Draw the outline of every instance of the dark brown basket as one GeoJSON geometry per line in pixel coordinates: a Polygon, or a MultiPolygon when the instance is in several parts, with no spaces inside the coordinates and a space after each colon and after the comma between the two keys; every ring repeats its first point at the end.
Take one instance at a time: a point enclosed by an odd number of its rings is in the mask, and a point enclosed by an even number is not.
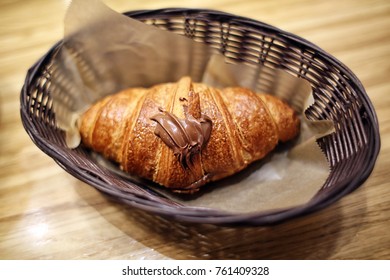
{"type": "Polygon", "coordinates": [[[127,204],[147,211],[183,221],[231,225],[265,225],[274,224],[324,208],[360,186],[370,174],[374,166],[380,147],[380,139],[377,119],[372,105],[361,83],[349,69],[335,58],[311,43],[297,36],[261,22],[216,11],[193,9],[176,9],[169,9],[137,11],[125,13],[125,15],[173,32],[184,35],[194,40],[208,44],[222,53],[232,62],[244,62],[254,64],[262,64],[269,67],[282,69],[309,82],[314,92],[315,103],[306,113],[309,118],[316,120],[331,120],[335,126],[335,133],[318,140],[319,145],[325,153],[331,167],[330,176],[315,197],[307,205],[277,211],[243,214],[230,213],[213,209],[201,209],[182,205],[162,196],[143,186],[132,183],[100,166],[81,148],[71,150],[65,145],[64,132],[57,128],[50,94],[51,62],[57,51],[62,46],[60,41],[29,70],[21,94],[21,116],[24,127],[34,143],[69,173],[105,193],[127,204]]]}

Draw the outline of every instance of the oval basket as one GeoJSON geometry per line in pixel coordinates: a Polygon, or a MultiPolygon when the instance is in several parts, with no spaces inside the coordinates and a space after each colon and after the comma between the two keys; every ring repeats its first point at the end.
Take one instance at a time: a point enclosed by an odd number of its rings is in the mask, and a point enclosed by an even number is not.
{"type": "Polygon", "coordinates": [[[244,62],[282,69],[293,75],[307,80],[312,86],[315,102],[306,112],[307,116],[314,120],[331,120],[335,127],[335,133],[317,140],[328,160],[331,170],[330,174],[322,188],[308,204],[283,210],[244,214],[231,213],[212,209],[203,209],[185,206],[157,194],[149,189],[131,182],[98,165],[82,147],[72,150],[66,147],[64,132],[57,128],[55,115],[50,94],[50,64],[57,49],[61,47],[61,42],[56,43],[48,53],[29,69],[21,94],[21,116],[24,127],[34,143],[44,152],[54,159],[61,167],[74,176],[116,199],[131,206],[181,221],[230,225],[268,225],[278,223],[319,210],[331,204],[360,186],[372,172],[380,147],[380,138],[376,115],[372,105],[361,83],[349,69],[332,56],[313,44],[295,35],[258,21],[221,12],[209,10],[171,8],[173,9],[150,10],[127,12],[125,15],[173,32],[183,35],[217,49],[232,62],[244,62]]]}

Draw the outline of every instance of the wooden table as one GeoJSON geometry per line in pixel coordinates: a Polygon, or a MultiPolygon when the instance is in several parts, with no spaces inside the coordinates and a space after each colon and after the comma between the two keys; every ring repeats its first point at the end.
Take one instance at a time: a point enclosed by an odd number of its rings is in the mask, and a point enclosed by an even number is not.
{"type": "Polygon", "coordinates": [[[19,95],[27,69],[57,41],[62,38],[63,20],[67,1],[40,0],[22,1],[0,1],[0,157],[0,259],[390,259],[390,253],[390,82],[390,2],[386,0],[374,1],[337,0],[321,1],[298,0],[294,1],[253,0],[243,1],[220,0],[216,1],[163,1],[105,1],[110,7],[120,12],[136,9],[151,9],[172,6],[210,8],[237,14],[263,21],[299,35],[317,44],[349,66],[362,81],[375,107],[379,119],[382,144],[381,152],[373,173],[361,188],[326,209],[312,215],[269,228],[227,228],[208,225],[197,225],[174,222],[112,202],[93,188],[79,181],[64,171],[32,143],[22,126],[19,114],[19,95]]]}

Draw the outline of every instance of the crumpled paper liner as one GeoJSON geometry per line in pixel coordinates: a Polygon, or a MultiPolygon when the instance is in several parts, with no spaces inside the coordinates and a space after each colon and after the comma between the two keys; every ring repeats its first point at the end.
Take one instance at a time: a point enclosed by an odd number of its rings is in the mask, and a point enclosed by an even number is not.
{"type": "Polygon", "coordinates": [[[310,84],[304,80],[294,77],[283,71],[266,67],[241,64],[228,64],[223,56],[207,46],[182,36],[150,26],[113,11],[97,0],[73,0],[65,17],[65,34],[62,47],[52,64],[52,75],[51,93],[58,126],[66,131],[67,143],[70,148],[78,147],[80,140],[77,125],[78,118],[92,103],[109,94],[113,94],[124,88],[139,86],[147,87],[164,82],[174,82],[185,76],[190,76],[194,81],[201,82],[217,87],[237,86],[248,87],[255,91],[273,94],[285,100],[300,114],[302,124],[299,138],[289,143],[278,146],[276,150],[264,159],[254,163],[243,171],[221,181],[209,183],[197,194],[191,196],[175,194],[166,189],[148,181],[124,173],[114,164],[92,153],[98,163],[103,165],[119,175],[147,186],[162,195],[188,206],[203,207],[242,213],[280,209],[306,204],[319,190],[330,173],[327,161],[315,140],[332,132],[334,126],[328,121],[314,122],[306,119],[304,111],[313,101],[310,84]]]}

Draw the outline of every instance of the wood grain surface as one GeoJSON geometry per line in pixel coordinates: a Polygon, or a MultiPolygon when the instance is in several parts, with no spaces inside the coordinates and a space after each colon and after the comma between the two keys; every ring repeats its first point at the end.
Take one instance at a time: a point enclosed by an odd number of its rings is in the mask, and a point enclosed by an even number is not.
{"type": "Polygon", "coordinates": [[[0,229],[0,259],[390,259],[390,74],[390,2],[386,0],[370,1],[340,0],[318,1],[302,0],[290,1],[286,0],[238,1],[231,0],[203,1],[104,1],[113,9],[120,12],[137,9],[150,9],[166,7],[191,7],[216,9],[260,20],[301,36],[318,45],[350,67],[363,83],[375,107],[379,119],[382,147],[374,171],[361,188],[320,212],[271,227],[245,228],[230,228],[207,225],[198,225],[175,222],[115,203],[91,187],[79,181],[61,169],[57,164],[34,145],[21,124],[19,113],[19,97],[27,69],[55,43],[62,38],[63,22],[67,1],[43,0],[18,1],[2,0],[0,4],[0,229]]]}

